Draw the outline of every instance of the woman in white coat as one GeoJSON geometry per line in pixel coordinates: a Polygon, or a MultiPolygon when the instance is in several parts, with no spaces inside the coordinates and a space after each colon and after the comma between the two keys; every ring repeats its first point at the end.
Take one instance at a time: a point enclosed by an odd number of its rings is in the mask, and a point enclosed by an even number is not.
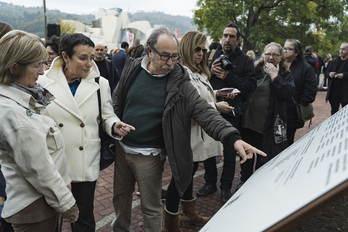
{"type": "Polygon", "coordinates": [[[2,171],[5,177],[7,198],[1,217],[11,224],[15,232],[32,231],[42,232],[55,231],[60,212],[69,222],[75,222],[78,217],[78,210],[73,196],[67,186],[71,181],[68,175],[64,146],[63,137],[54,121],[46,115],[46,107],[54,98],[50,92],[35,84],[39,76],[44,73],[42,64],[47,55],[43,42],[38,36],[17,30],[13,30],[0,39],[0,45],[0,98],[0,159],[2,171]]]}
{"type": "Polygon", "coordinates": [[[93,212],[93,205],[96,182],[99,175],[100,148],[99,125],[99,116],[97,90],[100,89],[101,99],[101,107],[103,122],[103,129],[112,137],[119,139],[135,128],[120,121],[114,113],[111,103],[110,90],[108,82],[105,78],[101,77],[97,65],[93,62],[94,54],[94,43],[87,37],[79,33],[64,35],[60,42],[59,50],[60,56],[53,61],[51,67],[39,81],[42,85],[54,94],[56,98],[48,108],[49,113],[57,124],[64,137],[66,148],[69,175],[72,180],[71,189],[80,210],[80,215],[78,220],[75,224],[75,230],[79,232],[84,232],[95,231],[95,222],[93,212]],[[94,80],[99,77],[99,84],[94,80]]]}
{"type": "MultiPolygon", "coordinates": [[[[210,219],[207,217],[200,216],[195,209],[195,202],[196,198],[193,195],[193,177],[198,167],[198,162],[203,161],[211,157],[217,156],[222,154],[223,147],[220,141],[216,141],[207,134],[195,121],[191,121],[191,146],[193,154],[194,167],[190,186],[187,189],[181,199],[176,189],[173,179],[169,184],[166,197],[165,220],[164,231],[171,232],[182,231],[179,227],[178,214],[179,201],[181,200],[182,210],[182,214],[180,218],[180,226],[184,227],[189,224],[193,224],[197,226],[202,226],[210,219]]],[[[192,85],[196,88],[199,93],[209,104],[220,112],[226,113],[232,111],[234,108],[224,101],[217,101],[217,97],[221,97],[220,92],[213,89],[209,82],[210,72],[205,61],[207,60],[206,53],[207,52],[206,45],[207,40],[205,35],[196,31],[190,31],[183,36],[180,42],[180,52],[181,58],[179,62],[184,66],[186,70],[190,75],[192,85]]],[[[234,98],[235,94],[229,93],[223,97],[234,98]]],[[[231,90],[234,88],[227,88],[223,90],[231,90]]]]}

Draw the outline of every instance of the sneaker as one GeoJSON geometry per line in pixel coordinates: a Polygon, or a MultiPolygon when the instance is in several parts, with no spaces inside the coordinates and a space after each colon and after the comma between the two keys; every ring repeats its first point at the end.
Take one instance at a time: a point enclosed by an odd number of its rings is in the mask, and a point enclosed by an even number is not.
{"type": "Polygon", "coordinates": [[[208,195],[217,191],[217,190],[216,186],[208,185],[209,184],[205,184],[195,193],[199,196],[204,196],[208,195]]]}
{"type": "Polygon", "coordinates": [[[230,190],[228,189],[221,189],[221,199],[223,203],[225,203],[231,198],[232,194],[230,190]]]}

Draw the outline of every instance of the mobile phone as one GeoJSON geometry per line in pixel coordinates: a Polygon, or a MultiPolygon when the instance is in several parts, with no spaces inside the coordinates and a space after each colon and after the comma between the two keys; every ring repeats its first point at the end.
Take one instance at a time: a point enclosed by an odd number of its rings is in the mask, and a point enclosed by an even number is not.
{"type": "Polygon", "coordinates": [[[238,89],[234,88],[234,89],[225,90],[221,90],[219,91],[220,95],[226,95],[230,93],[238,94],[241,93],[238,89]]]}

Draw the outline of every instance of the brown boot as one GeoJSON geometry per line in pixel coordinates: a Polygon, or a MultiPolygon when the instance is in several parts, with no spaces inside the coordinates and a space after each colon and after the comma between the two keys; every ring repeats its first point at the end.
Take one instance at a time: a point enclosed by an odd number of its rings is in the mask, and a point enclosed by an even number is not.
{"type": "Polygon", "coordinates": [[[162,232],[182,232],[182,231],[179,227],[179,212],[174,213],[170,212],[165,208],[165,215],[164,224],[162,228],[162,232]]]}
{"type": "Polygon", "coordinates": [[[204,217],[199,215],[196,210],[195,205],[196,198],[191,199],[193,200],[182,200],[181,198],[182,210],[182,215],[180,215],[180,227],[186,227],[191,224],[191,225],[202,226],[206,224],[209,220],[211,218],[207,217],[204,217]]]}

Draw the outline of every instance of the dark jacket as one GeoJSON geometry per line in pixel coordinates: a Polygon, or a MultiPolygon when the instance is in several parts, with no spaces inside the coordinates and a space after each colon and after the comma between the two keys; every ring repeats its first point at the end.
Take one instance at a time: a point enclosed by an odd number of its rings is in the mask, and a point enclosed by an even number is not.
{"type": "MultiPolygon", "coordinates": [[[[266,121],[264,127],[262,149],[267,155],[267,157],[261,157],[262,162],[266,162],[274,157],[286,148],[289,145],[285,137],[282,142],[278,143],[275,142],[275,135],[274,131],[277,114],[286,125],[287,117],[287,102],[294,96],[295,92],[295,87],[292,76],[290,71],[283,69],[285,68],[280,67],[279,74],[274,80],[270,82],[269,86],[270,90],[269,103],[267,113],[266,121]]],[[[250,109],[250,101],[258,96],[251,96],[255,93],[251,93],[248,97],[248,102],[247,102],[243,116],[243,120],[249,120],[248,115],[253,114],[258,114],[258,112],[254,112],[252,107],[250,109]]],[[[266,74],[263,73],[261,64],[255,68],[257,80],[262,80],[266,74]]],[[[257,121],[252,123],[258,123],[257,121]]]]}
{"type": "Polygon", "coordinates": [[[305,53],[304,52],[304,57],[306,60],[309,65],[310,63],[310,65],[313,69],[315,72],[316,68],[315,68],[317,61],[317,57],[315,58],[313,58],[311,54],[305,53]]]}
{"type": "Polygon", "coordinates": [[[334,79],[329,77],[329,73],[332,72],[343,73],[344,75],[342,79],[341,78],[342,83],[343,93],[343,100],[344,102],[348,102],[348,62],[345,62],[345,66],[343,67],[338,67],[338,59],[342,60],[340,59],[342,58],[338,57],[331,62],[326,72],[328,77],[328,89],[326,99],[327,102],[329,100],[330,92],[334,91],[332,85],[333,80],[334,79]],[[343,70],[343,72],[338,72],[338,70],[343,70]]]}
{"type": "MultiPolygon", "coordinates": [[[[180,64],[176,64],[174,70],[169,73],[167,85],[167,94],[164,111],[162,119],[163,136],[166,150],[171,168],[173,177],[178,191],[181,197],[189,185],[191,180],[193,167],[193,160],[190,142],[191,119],[195,120],[211,137],[233,146],[234,142],[241,138],[238,132],[230,123],[223,119],[219,113],[202,98],[194,87],[190,82],[189,74],[185,70],[180,64]]],[[[127,93],[134,80],[142,69],[141,64],[142,57],[137,59],[128,59],[125,66],[119,83],[114,92],[112,97],[114,106],[115,113],[122,119],[127,93]]]]}
{"type": "Polygon", "coordinates": [[[116,77],[115,78],[116,82],[118,82],[121,76],[123,68],[125,64],[126,58],[127,60],[127,55],[126,51],[122,50],[117,51],[112,57],[112,62],[113,68],[114,68],[116,73],[116,77]]]}
{"type": "MultiPolygon", "coordinates": [[[[256,78],[253,63],[250,58],[241,51],[239,47],[236,47],[235,52],[229,56],[229,60],[233,65],[226,78],[222,80],[214,75],[211,76],[210,82],[213,88],[214,89],[218,89],[230,87],[236,88],[240,90],[241,94],[237,95],[234,99],[230,99],[224,98],[224,100],[234,107],[234,111],[237,117],[242,117],[245,101],[245,97],[248,93],[253,92],[256,88],[256,78]]],[[[222,55],[223,53],[221,49],[217,49],[212,60],[214,61],[222,55]]],[[[226,118],[230,117],[234,117],[231,111],[230,113],[224,114],[222,115],[226,118]]]]}
{"type": "MultiPolygon", "coordinates": [[[[313,69],[307,62],[295,60],[291,65],[290,70],[292,76],[295,84],[296,90],[294,98],[297,104],[300,104],[306,106],[314,101],[316,96],[317,90],[317,80],[316,75],[313,69]]],[[[304,125],[304,123],[298,121],[296,105],[291,99],[288,103],[287,113],[288,115],[288,126],[298,128],[302,128],[304,125]]]]}

